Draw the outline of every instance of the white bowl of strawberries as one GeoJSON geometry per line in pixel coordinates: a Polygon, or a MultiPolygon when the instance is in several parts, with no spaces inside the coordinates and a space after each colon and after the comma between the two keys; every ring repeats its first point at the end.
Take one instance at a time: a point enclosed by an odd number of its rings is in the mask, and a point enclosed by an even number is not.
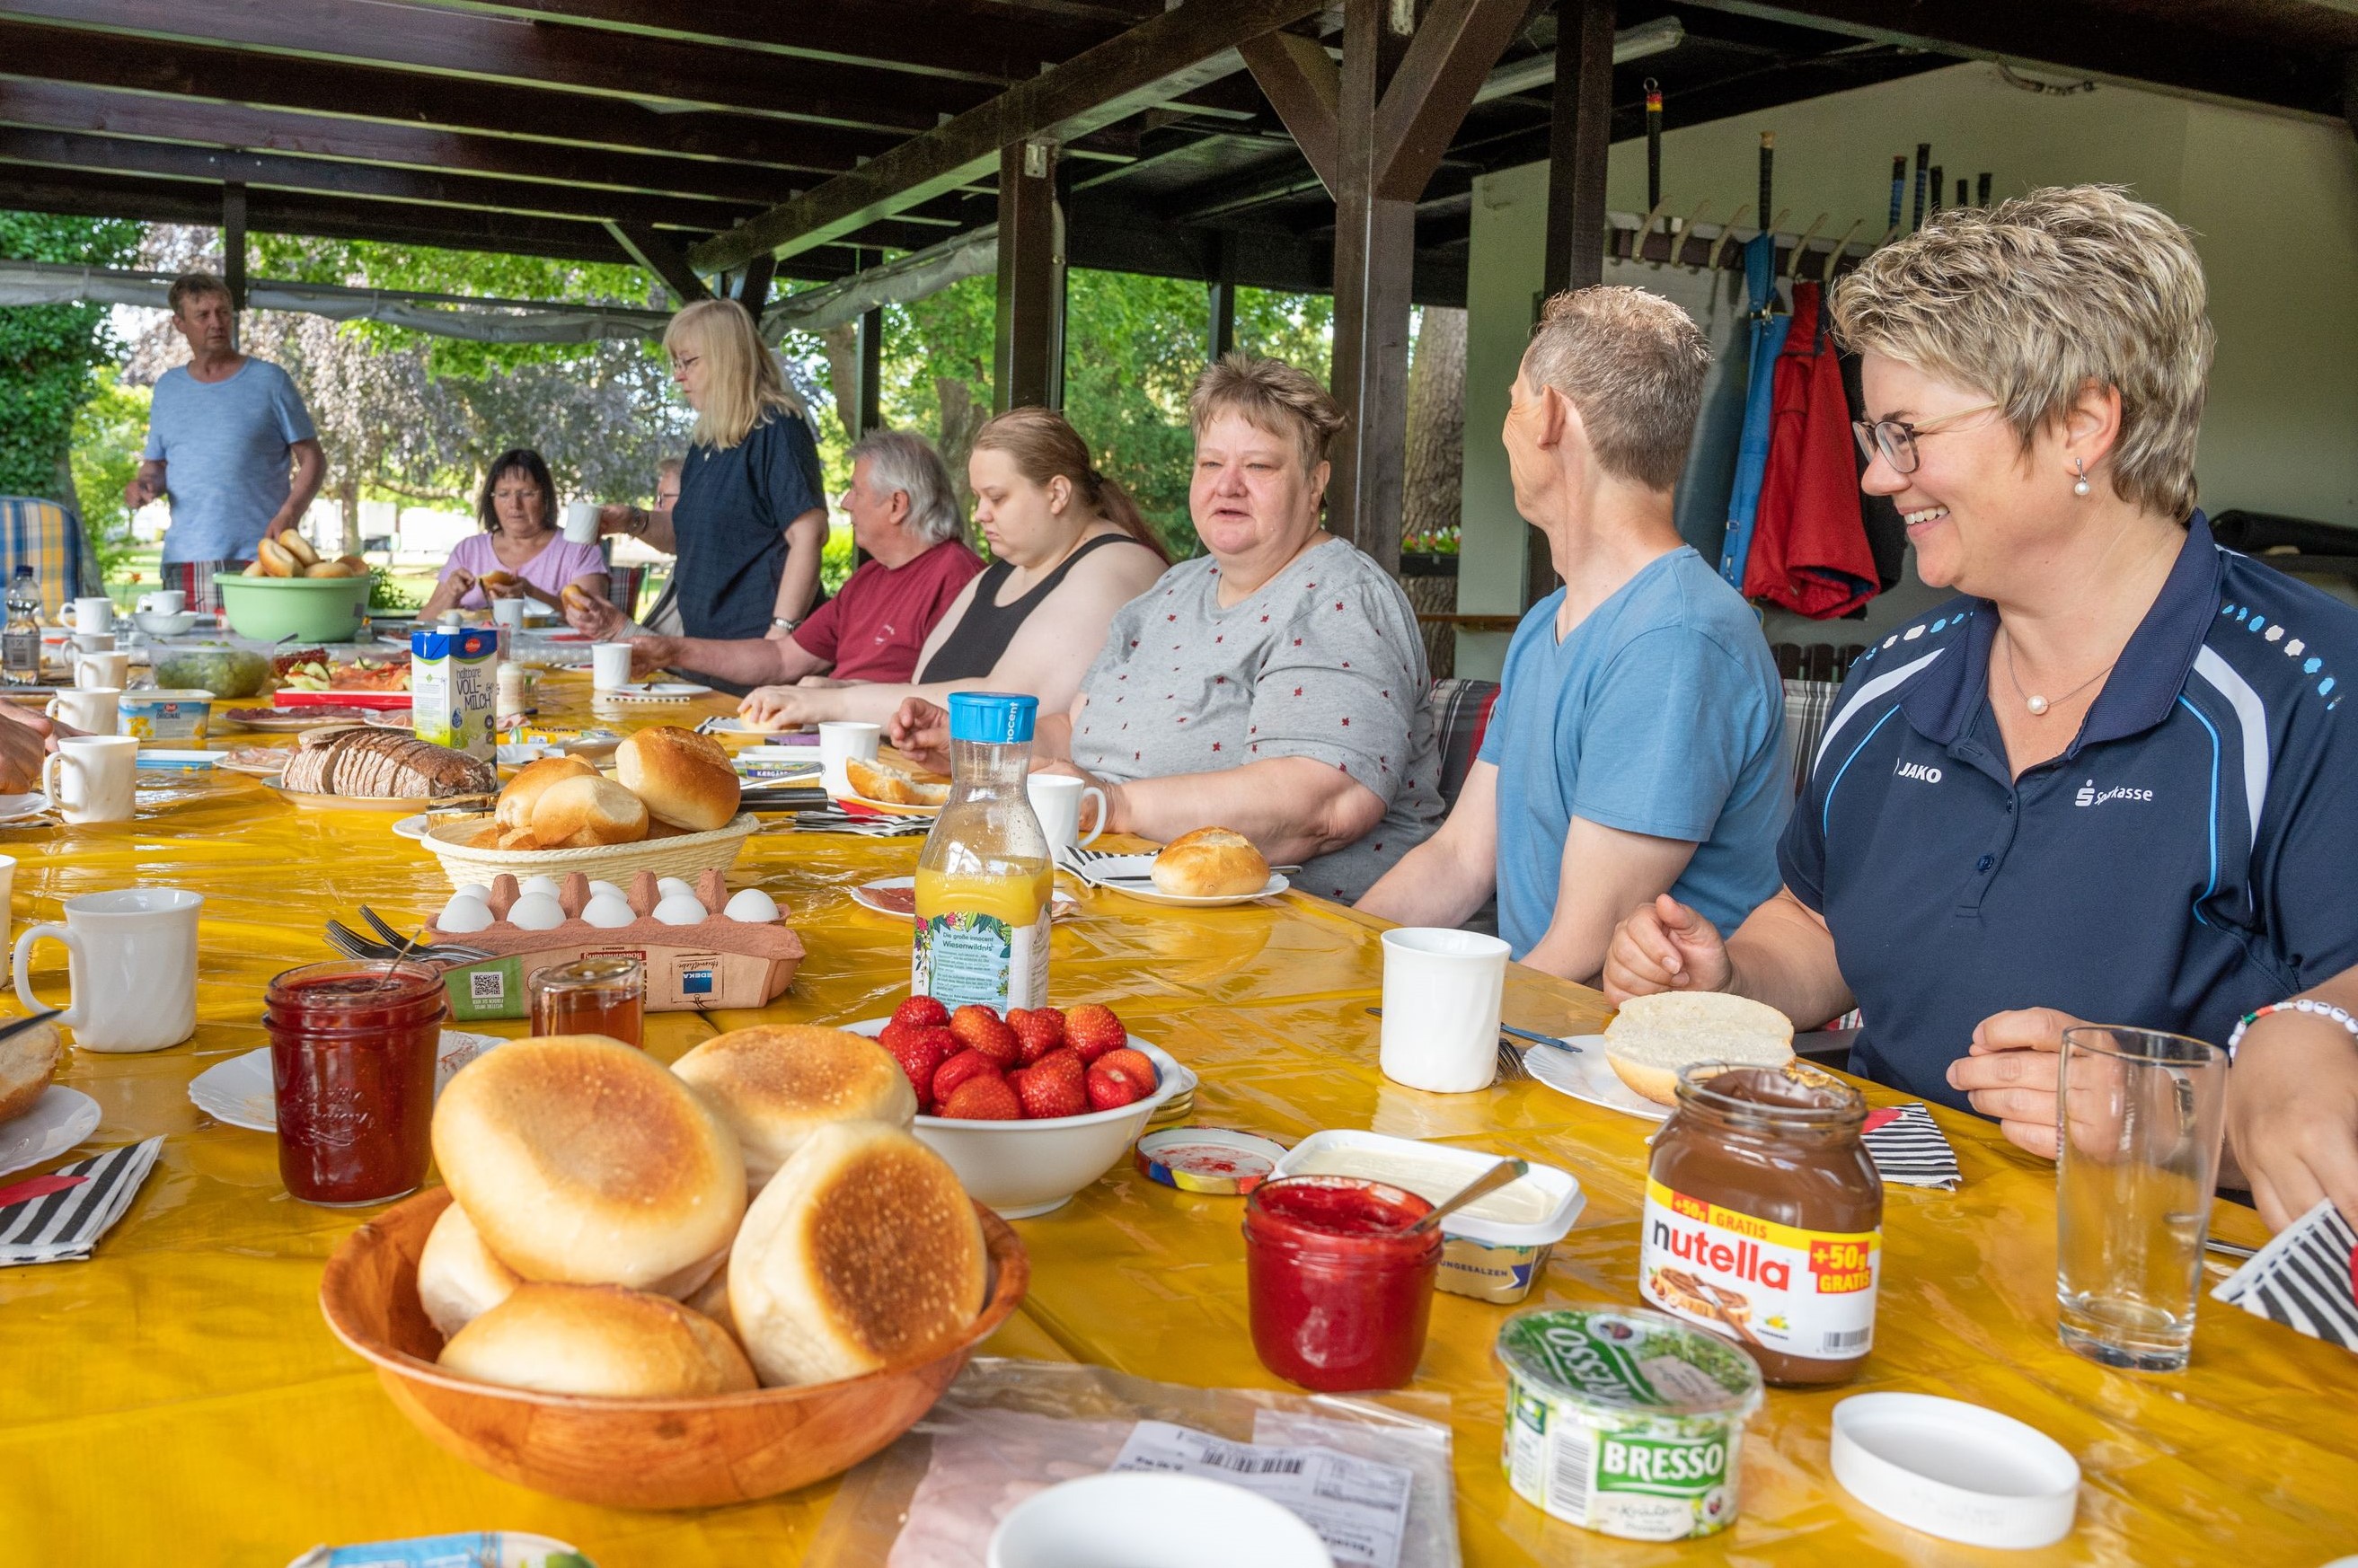
{"type": "Polygon", "coordinates": [[[877,1038],[900,1063],[918,1093],[915,1135],[947,1160],[970,1195],[1008,1219],[1051,1212],[1120,1162],[1163,1103],[1196,1087],[1195,1075],[1159,1048],[1130,1034],[1111,1010],[1096,1003],[1071,1009],[1011,1010],[1005,1019],[988,1007],[969,1006],[951,1014],[932,998],[911,998],[891,1017],[848,1024],[851,1032],[877,1038]]]}

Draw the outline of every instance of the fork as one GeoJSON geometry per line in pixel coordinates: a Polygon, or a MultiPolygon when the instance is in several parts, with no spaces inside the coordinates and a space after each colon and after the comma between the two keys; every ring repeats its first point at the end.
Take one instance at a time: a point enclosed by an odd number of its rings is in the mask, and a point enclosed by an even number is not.
{"type": "Polygon", "coordinates": [[[330,944],[352,957],[370,961],[391,961],[404,956],[433,962],[465,963],[481,961],[495,956],[485,950],[460,944],[438,944],[413,947],[405,941],[399,944],[380,943],[364,936],[331,918],[325,923],[325,935],[330,944]]]}

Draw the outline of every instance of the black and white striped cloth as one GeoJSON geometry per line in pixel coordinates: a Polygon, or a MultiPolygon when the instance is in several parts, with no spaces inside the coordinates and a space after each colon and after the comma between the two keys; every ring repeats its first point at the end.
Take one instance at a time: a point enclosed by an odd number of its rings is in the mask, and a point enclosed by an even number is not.
{"type": "Polygon", "coordinates": [[[2346,1349],[2358,1350],[2358,1233],[2328,1199],[2322,1201],[2279,1234],[2212,1292],[2213,1298],[2346,1349]]]}
{"type": "Polygon", "coordinates": [[[856,816],[836,806],[795,812],[791,824],[794,831],[840,833],[880,838],[923,836],[930,830],[934,818],[856,816]]]}
{"type": "Polygon", "coordinates": [[[124,1216],[154,1165],[164,1140],[161,1135],[59,1168],[54,1175],[89,1178],[73,1187],[0,1209],[0,1266],[87,1260],[102,1236],[124,1216]]]}
{"type": "Polygon", "coordinates": [[[1896,1116],[1886,1115],[1889,1107],[1871,1110],[1863,1141],[1885,1182],[1953,1192],[1961,1184],[1961,1171],[1953,1151],[1922,1103],[1910,1103],[1898,1108],[1896,1116]]]}

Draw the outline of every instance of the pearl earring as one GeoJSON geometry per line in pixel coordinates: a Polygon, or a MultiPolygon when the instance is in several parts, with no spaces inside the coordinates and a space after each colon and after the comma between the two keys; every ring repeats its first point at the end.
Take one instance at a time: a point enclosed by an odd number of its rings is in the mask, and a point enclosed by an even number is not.
{"type": "Polygon", "coordinates": [[[2092,486],[2084,472],[2084,460],[2075,459],[2075,467],[2078,476],[2072,487],[2072,492],[2078,497],[2085,497],[2091,493],[2092,486]]]}

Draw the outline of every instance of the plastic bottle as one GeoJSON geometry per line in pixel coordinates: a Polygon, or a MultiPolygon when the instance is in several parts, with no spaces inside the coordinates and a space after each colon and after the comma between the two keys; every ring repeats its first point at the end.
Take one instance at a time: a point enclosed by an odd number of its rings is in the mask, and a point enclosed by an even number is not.
{"type": "Polygon", "coordinates": [[[20,563],[6,589],[5,630],[0,630],[0,672],[4,672],[6,685],[29,686],[40,683],[41,665],[43,594],[32,566],[20,563]]]}
{"type": "Polygon", "coordinates": [[[1031,696],[957,692],[949,700],[953,784],[924,846],[914,880],[917,923],[913,949],[912,995],[931,995],[950,1008],[978,1002],[1001,1010],[1045,1006],[1048,988],[1050,915],[1055,872],[1048,845],[1024,789],[1038,701],[1031,696]]]}

